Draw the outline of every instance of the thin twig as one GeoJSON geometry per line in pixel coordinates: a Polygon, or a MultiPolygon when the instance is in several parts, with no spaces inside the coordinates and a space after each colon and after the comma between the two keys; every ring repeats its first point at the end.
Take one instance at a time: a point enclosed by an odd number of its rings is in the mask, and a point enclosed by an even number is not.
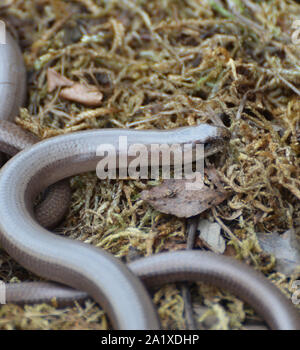
{"type": "MultiPolygon", "coordinates": [[[[187,327],[189,330],[193,330],[197,329],[197,326],[194,319],[193,314],[191,295],[190,291],[186,284],[184,284],[181,289],[184,302],[184,311],[186,319],[186,323],[187,327]]],[[[190,218],[187,220],[187,245],[186,249],[188,250],[194,248],[194,245],[197,229],[198,224],[199,216],[195,216],[190,218]]]]}

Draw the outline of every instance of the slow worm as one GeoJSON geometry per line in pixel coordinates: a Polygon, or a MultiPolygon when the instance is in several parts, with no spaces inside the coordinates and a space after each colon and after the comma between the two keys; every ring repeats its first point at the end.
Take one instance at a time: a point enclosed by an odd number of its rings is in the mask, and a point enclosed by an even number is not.
{"type": "MultiPolygon", "coordinates": [[[[12,122],[18,113],[19,109],[24,103],[26,95],[26,72],[21,52],[18,46],[11,36],[9,32],[6,32],[6,44],[0,45],[0,139],[0,151],[10,156],[14,156],[18,152],[28,147],[39,141],[37,137],[25,131],[12,122]]],[[[71,194],[68,180],[64,180],[48,188],[43,195],[43,199],[35,209],[35,215],[38,222],[43,226],[49,228],[55,227],[63,218],[68,208],[71,194]]]]}
{"type": "MultiPolygon", "coordinates": [[[[48,188],[44,192],[40,201],[34,210],[36,219],[43,227],[52,228],[56,227],[61,222],[69,208],[71,193],[68,179],[66,179],[54,184],[48,188]]],[[[25,131],[15,124],[9,121],[0,119],[0,151],[10,156],[14,156],[18,152],[31,146],[39,140],[33,135],[25,131]]]]}
{"type": "MultiPolygon", "coordinates": [[[[0,243],[7,252],[24,267],[44,278],[61,283],[88,294],[98,302],[108,314],[113,326],[122,329],[159,329],[159,322],[151,301],[145,288],[136,275],[149,285],[166,282],[188,280],[202,280],[230,290],[247,302],[265,319],[270,328],[283,329],[300,329],[299,314],[290,302],[269,282],[260,274],[230,258],[197,251],[185,251],[159,254],[133,262],[127,266],[106,252],[86,244],[55,235],[38,224],[34,216],[33,205],[34,200],[39,193],[49,186],[72,175],[96,169],[97,164],[102,157],[97,155],[97,147],[102,144],[110,144],[120,152],[118,140],[119,136],[126,136],[128,145],[142,144],[149,148],[153,144],[193,144],[202,143],[208,146],[228,138],[228,133],[225,128],[204,124],[196,126],[164,131],[149,130],[145,131],[109,129],[86,131],[55,137],[38,143],[17,154],[0,170],[0,243]]],[[[15,296],[24,295],[34,284],[15,287],[15,296]]],[[[54,293],[59,293],[59,287],[53,286],[54,293]]],[[[9,301],[9,295],[14,295],[7,287],[9,301]]],[[[76,293],[70,289],[67,293],[76,293]]]]}

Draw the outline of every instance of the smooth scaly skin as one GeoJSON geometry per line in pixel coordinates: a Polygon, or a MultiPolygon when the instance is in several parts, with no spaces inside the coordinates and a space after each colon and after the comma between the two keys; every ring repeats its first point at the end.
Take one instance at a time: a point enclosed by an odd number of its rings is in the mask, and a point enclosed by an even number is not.
{"type": "MultiPolygon", "coordinates": [[[[65,179],[51,186],[43,193],[43,197],[39,204],[34,208],[36,220],[44,227],[52,228],[58,225],[64,217],[69,207],[71,195],[71,192],[68,179],[65,179]]],[[[5,120],[0,120],[0,151],[10,156],[14,156],[18,152],[35,144],[38,140],[35,136],[25,131],[15,124],[5,120]]]]}
{"type": "MultiPolygon", "coordinates": [[[[208,283],[228,290],[239,297],[253,307],[257,312],[264,319],[271,329],[300,329],[300,318],[299,313],[290,301],[273,285],[261,274],[246,265],[226,256],[220,256],[209,252],[197,251],[196,250],[190,251],[185,250],[158,254],[129,263],[128,267],[149,286],[159,286],[165,283],[189,281],[191,282],[200,281],[208,283]]],[[[87,293],[71,289],[67,287],[52,283],[34,282],[14,284],[6,284],[6,294],[7,302],[22,303],[36,303],[48,301],[49,302],[55,298],[61,305],[70,304],[75,300],[82,300],[88,297],[87,293]]]]}
{"type": "MultiPolygon", "coordinates": [[[[104,307],[116,328],[158,328],[159,324],[151,302],[143,286],[125,266],[112,256],[103,251],[76,241],[72,241],[52,234],[38,225],[33,216],[32,201],[38,193],[49,185],[61,179],[81,172],[95,169],[97,163],[96,148],[101,143],[109,143],[118,146],[116,142],[119,135],[127,135],[130,143],[179,143],[196,142],[210,143],[216,139],[228,136],[224,129],[205,125],[196,127],[179,129],[170,131],[141,131],[111,130],[88,131],[54,138],[40,143],[20,153],[5,166],[0,175],[0,218],[1,244],[15,259],[30,270],[42,276],[85,291],[104,307]]],[[[231,259],[201,252],[173,252],[142,259],[128,266],[147,283],[200,279],[228,289],[235,293],[248,302],[261,314],[272,328],[289,329],[299,329],[299,316],[290,303],[265,279],[246,267],[231,259]]],[[[58,298],[68,298],[69,292],[77,298],[86,296],[75,291],[63,290],[59,287],[39,284],[39,292],[44,285],[45,299],[49,298],[52,289],[58,298]],[[66,293],[64,297],[59,293],[66,293]]],[[[19,299],[18,293],[32,292],[32,284],[22,285],[15,288],[15,298],[19,299]]],[[[12,286],[8,286],[8,300],[13,300],[12,286]]]]}

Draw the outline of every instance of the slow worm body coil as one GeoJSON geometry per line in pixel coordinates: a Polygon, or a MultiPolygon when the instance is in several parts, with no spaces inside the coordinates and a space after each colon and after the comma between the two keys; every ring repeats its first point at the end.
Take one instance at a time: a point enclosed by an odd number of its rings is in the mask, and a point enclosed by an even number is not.
{"type": "MultiPolygon", "coordinates": [[[[130,263],[128,267],[110,254],[92,246],[55,235],[38,224],[34,216],[33,202],[37,195],[50,185],[75,174],[95,170],[101,156],[97,156],[97,147],[101,144],[110,144],[118,150],[118,136],[126,136],[128,144],[142,144],[149,148],[151,144],[173,144],[200,143],[209,144],[216,140],[221,140],[228,137],[227,129],[204,124],[197,126],[165,131],[144,131],[109,129],[86,131],[55,137],[38,143],[17,154],[0,171],[0,241],[2,246],[12,257],[29,270],[52,281],[61,283],[83,292],[82,297],[86,293],[96,300],[107,312],[114,327],[124,329],[159,329],[159,322],[151,301],[143,284],[136,275],[149,285],[173,281],[194,280],[202,280],[230,290],[252,305],[257,312],[263,317],[271,328],[286,329],[300,329],[299,314],[290,302],[269,282],[260,274],[230,258],[197,251],[164,253],[130,263]]],[[[21,285],[8,292],[8,299],[17,301],[30,290],[34,290],[35,284],[21,285]]],[[[61,287],[53,285],[52,291],[58,294],[61,287]]],[[[67,295],[71,295],[78,292],[66,289],[67,295]]],[[[40,289],[47,289],[47,285],[42,284],[40,289]]],[[[15,50],[12,55],[19,55],[19,51],[15,50]]]]}
{"type": "MultiPolygon", "coordinates": [[[[17,44],[12,37],[9,32],[6,32],[6,44],[0,45],[0,138],[0,151],[10,156],[14,156],[18,152],[30,146],[39,141],[37,137],[23,130],[13,123],[14,119],[19,112],[19,108],[23,105],[26,95],[26,72],[21,52],[17,44]]],[[[47,189],[43,199],[35,210],[36,219],[42,226],[50,228],[55,227],[62,219],[67,211],[71,195],[68,181],[64,180],[47,189]]]]}

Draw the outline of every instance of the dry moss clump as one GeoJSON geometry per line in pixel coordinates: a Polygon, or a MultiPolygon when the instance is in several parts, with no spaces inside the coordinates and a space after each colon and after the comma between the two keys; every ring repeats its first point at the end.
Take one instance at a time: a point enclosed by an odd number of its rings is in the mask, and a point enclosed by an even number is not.
{"type": "MultiPolygon", "coordinates": [[[[300,6],[296,1],[212,0],[201,1],[193,0],[132,0],[116,1],[80,0],[74,1],[52,0],[5,0],[0,6],[0,16],[4,18],[20,41],[28,71],[28,102],[16,120],[18,124],[43,138],[84,129],[109,127],[147,129],[153,128],[164,129],[210,121],[222,120],[232,133],[230,144],[215,160],[219,175],[232,195],[224,202],[201,216],[215,219],[222,226],[231,254],[260,270],[290,297],[292,281],[300,278],[299,272],[289,276],[276,272],[275,258],[263,252],[257,240],[256,232],[284,232],[292,227],[300,235],[300,147],[299,143],[300,99],[300,46],[292,44],[292,22],[300,17],[300,6]],[[69,79],[85,84],[95,85],[103,94],[103,104],[95,109],[58,98],[59,91],[47,92],[47,68],[52,68],[69,79]]],[[[125,260],[165,250],[182,249],[186,246],[185,224],[183,220],[156,212],[139,199],[140,191],[154,184],[150,181],[99,181],[93,173],[72,178],[73,198],[69,214],[59,233],[102,247],[125,260]]],[[[9,305],[1,307],[1,328],[37,329],[106,328],[107,324],[101,310],[87,301],[86,306],[62,309],[41,305],[22,308],[9,305]]],[[[198,283],[192,287],[195,313],[200,327],[223,329],[243,328],[242,323],[246,318],[255,318],[242,302],[227,293],[198,283]],[[211,326],[207,320],[212,314],[217,319],[211,326]],[[208,307],[203,313],[201,304],[208,307]]],[[[153,297],[165,328],[185,328],[182,297],[178,286],[170,285],[155,291],[153,297]]],[[[2,258],[1,278],[10,281],[34,277],[18,266],[3,253],[2,258]]]]}

